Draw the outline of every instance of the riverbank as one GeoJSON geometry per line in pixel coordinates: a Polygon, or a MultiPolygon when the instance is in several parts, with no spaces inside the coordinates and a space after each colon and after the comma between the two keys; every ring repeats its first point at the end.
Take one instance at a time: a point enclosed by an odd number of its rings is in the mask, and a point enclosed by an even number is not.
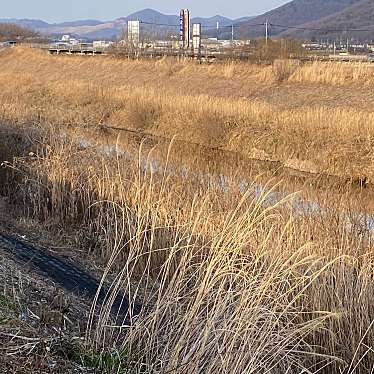
{"type": "Polygon", "coordinates": [[[298,67],[280,80],[277,68],[243,64],[201,66],[190,62],[160,61],[130,61],[104,57],[50,56],[37,51],[16,48],[0,54],[2,90],[0,94],[0,193],[9,204],[5,209],[18,217],[46,230],[42,237],[64,237],[73,243],[83,262],[94,263],[104,282],[112,284],[113,296],[105,300],[95,321],[85,315],[84,343],[90,352],[105,352],[98,358],[108,360],[115,372],[234,373],[282,373],[365,374],[374,363],[373,256],[372,156],[374,144],[372,76],[367,65],[342,64],[306,65],[298,67]],[[130,326],[114,323],[109,313],[116,299],[122,292],[143,309],[130,326]]]}
{"type": "Polygon", "coordinates": [[[310,194],[303,184],[289,187],[272,180],[273,170],[262,170],[235,159],[226,165],[222,156],[201,151],[201,160],[197,148],[186,150],[154,141],[119,139],[103,143],[104,136],[93,138],[82,137],[82,129],[72,128],[19,126],[13,123],[7,129],[8,138],[1,137],[2,151],[9,158],[4,170],[6,177],[0,180],[1,189],[21,217],[31,218],[48,229],[49,235],[65,235],[76,244],[83,258],[94,257],[105,278],[110,280],[115,291],[123,290],[144,307],[131,327],[113,326],[107,313],[114,300],[109,299],[100,311],[99,323],[92,324],[87,320],[86,343],[93,352],[111,352],[111,362],[121,369],[148,372],[178,370],[182,373],[204,371],[216,374],[224,369],[233,373],[254,372],[264,369],[274,373],[299,373],[301,368],[330,374],[338,372],[351,373],[351,368],[357,365],[355,373],[364,373],[373,361],[372,352],[367,350],[374,338],[371,324],[373,313],[371,302],[374,285],[372,275],[372,224],[364,209],[366,204],[351,191],[333,193],[333,189],[315,190],[313,202],[304,208],[301,203],[310,194]],[[302,189],[301,194],[288,194],[302,189]]]}
{"type": "Polygon", "coordinates": [[[174,62],[170,60],[150,61],[129,61],[106,57],[96,59],[77,57],[50,56],[38,51],[23,49],[13,49],[0,56],[1,65],[0,82],[4,88],[1,94],[0,118],[6,123],[37,123],[78,128],[112,126],[162,137],[173,138],[230,151],[240,152],[246,157],[278,162],[284,166],[305,172],[327,174],[368,184],[374,180],[373,152],[374,116],[372,112],[374,96],[370,87],[372,80],[372,66],[363,64],[321,63],[293,67],[280,82],[278,68],[258,66],[241,63],[221,65],[203,66],[188,62],[174,62]]]}

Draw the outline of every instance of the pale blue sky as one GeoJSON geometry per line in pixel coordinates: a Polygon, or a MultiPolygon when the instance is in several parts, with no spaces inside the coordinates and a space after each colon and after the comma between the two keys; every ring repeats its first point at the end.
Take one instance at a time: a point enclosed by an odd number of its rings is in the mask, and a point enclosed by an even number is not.
{"type": "Polygon", "coordinates": [[[1,0],[0,18],[32,18],[41,19],[52,22],[81,19],[89,19],[110,20],[127,15],[135,11],[145,8],[152,8],[168,14],[177,14],[180,8],[190,8],[193,16],[212,16],[218,14],[234,18],[245,16],[256,15],[290,1],[291,0],[197,0],[159,0],[157,1],[145,0],[61,0],[57,1],[53,0],[1,0]]]}

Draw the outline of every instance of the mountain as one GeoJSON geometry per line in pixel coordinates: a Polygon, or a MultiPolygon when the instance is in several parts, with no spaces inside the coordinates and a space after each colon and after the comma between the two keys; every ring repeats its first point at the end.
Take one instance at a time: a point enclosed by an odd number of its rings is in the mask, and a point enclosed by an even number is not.
{"type": "Polygon", "coordinates": [[[251,20],[257,17],[253,16],[244,16],[246,17],[241,17],[237,19],[234,20],[234,24],[236,24],[246,22],[251,20]]]}
{"type": "MultiPolygon", "coordinates": [[[[304,39],[321,38],[337,38],[374,39],[374,0],[293,0],[284,5],[256,17],[244,17],[234,20],[218,15],[206,18],[196,17],[191,19],[191,23],[202,23],[204,35],[213,37],[217,36],[216,22],[222,27],[217,35],[221,38],[231,38],[231,30],[228,26],[234,24],[240,26],[235,28],[235,36],[250,38],[264,36],[265,32],[264,22],[269,21],[269,34],[273,37],[288,37],[304,39]],[[352,29],[369,30],[357,32],[343,32],[347,28],[352,29]],[[290,26],[297,27],[294,29],[288,27],[290,26]]],[[[179,14],[167,15],[148,8],[111,21],[87,20],[81,20],[51,24],[41,20],[25,19],[0,19],[0,23],[12,23],[35,30],[46,36],[59,36],[63,34],[70,34],[74,36],[90,40],[99,39],[115,39],[121,36],[128,20],[138,20],[143,21],[142,30],[162,35],[168,32],[179,33],[179,14]]]]}
{"type": "MultiPolygon", "coordinates": [[[[139,20],[146,23],[154,23],[167,26],[161,26],[143,25],[148,30],[164,32],[168,31],[179,32],[179,15],[166,15],[152,9],[145,9],[140,11],[133,13],[128,16],[118,18],[112,21],[81,20],[51,24],[40,20],[36,20],[0,19],[0,23],[12,23],[38,31],[44,35],[53,36],[58,36],[64,34],[70,34],[78,37],[82,37],[88,39],[116,39],[121,35],[129,20],[139,20]]],[[[206,18],[200,17],[191,18],[191,23],[201,23],[204,27],[215,28],[218,21],[221,26],[227,26],[232,24],[249,20],[252,17],[244,17],[238,20],[234,20],[218,15],[206,18]]]]}
{"type": "Polygon", "coordinates": [[[133,13],[126,17],[121,17],[112,21],[102,22],[95,24],[89,23],[82,21],[76,21],[74,25],[66,23],[50,25],[50,27],[45,32],[51,35],[71,34],[77,36],[89,39],[115,39],[121,36],[128,20],[137,20],[148,23],[155,23],[165,25],[178,25],[179,21],[179,15],[166,15],[152,9],[145,9],[141,11],[133,13]]]}
{"type": "Polygon", "coordinates": [[[190,19],[192,23],[201,23],[203,26],[208,27],[216,28],[217,24],[217,22],[222,26],[226,26],[231,25],[234,21],[228,18],[217,15],[209,18],[204,18],[198,17],[190,19]]]}
{"type": "MultiPolygon", "coordinates": [[[[300,26],[335,14],[361,1],[362,0],[294,0],[282,6],[265,13],[241,24],[241,35],[249,37],[264,36],[265,32],[264,26],[256,26],[263,24],[267,21],[271,24],[285,26],[300,26]]],[[[271,35],[278,35],[285,31],[285,27],[271,26],[270,31],[271,35]]]]}
{"type": "Polygon", "coordinates": [[[8,23],[15,24],[19,26],[37,30],[37,31],[41,29],[48,28],[50,25],[48,23],[41,20],[25,19],[0,19],[0,23],[8,23]]]}
{"type": "Polygon", "coordinates": [[[145,9],[140,11],[133,13],[126,17],[119,18],[116,20],[126,22],[129,20],[138,20],[143,22],[163,24],[167,25],[171,25],[178,24],[179,20],[179,15],[166,15],[152,9],[145,9]]]}
{"type": "Polygon", "coordinates": [[[284,36],[291,37],[296,37],[304,39],[321,38],[337,38],[341,37],[368,40],[374,38],[374,0],[361,0],[355,4],[346,8],[341,11],[329,16],[304,24],[303,27],[313,29],[321,29],[320,31],[312,30],[289,30],[281,34],[284,36]],[[369,30],[367,31],[354,31],[344,32],[345,29],[350,29],[369,30]]]}
{"type": "MultiPolygon", "coordinates": [[[[126,21],[131,20],[139,20],[145,22],[162,24],[169,25],[179,25],[179,15],[165,15],[152,9],[144,9],[144,10],[134,13],[126,17],[118,19],[126,21]]],[[[230,25],[237,22],[237,20],[233,20],[229,18],[218,15],[211,17],[191,17],[191,23],[200,23],[204,26],[209,27],[216,27],[218,21],[220,25],[225,26],[230,25]]],[[[242,17],[240,20],[242,21],[251,19],[251,17],[242,17]]]]}
{"type": "Polygon", "coordinates": [[[10,23],[0,23],[0,41],[21,40],[34,39],[38,38],[38,37],[37,33],[32,30],[10,23]]]}
{"type": "Polygon", "coordinates": [[[71,27],[88,26],[96,26],[102,24],[102,21],[94,20],[80,20],[76,21],[64,22],[57,24],[60,27],[71,27]]]}

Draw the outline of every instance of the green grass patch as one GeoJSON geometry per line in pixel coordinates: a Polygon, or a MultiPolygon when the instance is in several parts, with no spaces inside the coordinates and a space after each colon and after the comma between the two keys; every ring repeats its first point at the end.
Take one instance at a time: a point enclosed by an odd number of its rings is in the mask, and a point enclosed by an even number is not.
{"type": "Polygon", "coordinates": [[[125,374],[128,372],[124,370],[126,369],[121,369],[122,363],[127,359],[127,355],[125,353],[115,352],[94,352],[85,350],[83,347],[71,346],[68,351],[64,353],[65,358],[82,366],[87,368],[100,370],[100,372],[107,373],[111,373],[113,372],[121,374],[125,374]]]}
{"type": "Polygon", "coordinates": [[[8,322],[10,322],[13,320],[8,317],[4,315],[0,314],[0,326],[2,325],[6,325],[10,323],[8,322]]]}
{"type": "Polygon", "coordinates": [[[15,306],[15,305],[7,296],[2,293],[0,293],[0,307],[7,308],[14,310],[16,309],[15,306]]]}

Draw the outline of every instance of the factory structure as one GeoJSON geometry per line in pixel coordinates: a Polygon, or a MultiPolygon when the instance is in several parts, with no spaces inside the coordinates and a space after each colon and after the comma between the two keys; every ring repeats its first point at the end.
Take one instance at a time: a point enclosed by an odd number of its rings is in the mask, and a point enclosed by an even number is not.
{"type": "Polygon", "coordinates": [[[180,47],[183,49],[188,49],[190,46],[190,13],[188,9],[182,9],[180,12],[180,47]]]}
{"type": "Polygon", "coordinates": [[[131,45],[135,46],[139,46],[140,42],[140,21],[128,21],[127,24],[127,33],[128,43],[131,45]]]}
{"type": "MultiPolygon", "coordinates": [[[[247,59],[251,57],[256,46],[256,41],[235,39],[239,33],[235,29],[240,29],[240,25],[219,25],[218,21],[216,27],[210,24],[209,26],[191,22],[191,15],[189,9],[182,9],[179,13],[179,25],[160,24],[135,20],[127,21],[127,36],[123,43],[131,47],[136,56],[147,56],[154,57],[166,55],[183,56],[204,59],[226,58],[247,59]],[[224,35],[227,39],[220,39],[219,35],[224,35]],[[227,31],[220,34],[222,28],[227,31]]],[[[304,51],[309,52],[309,56],[293,53],[291,58],[350,61],[365,61],[374,62],[374,43],[359,43],[348,39],[338,42],[330,41],[307,42],[301,45],[304,51]]],[[[270,22],[264,22],[264,36],[267,45],[270,38],[269,31],[270,22]]],[[[281,44],[283,39],[278,39],[281,44]]]]}
{"type": "MultiPolygon", "coordinates": [[[[191,26],[190,11],[187,9],[182,9],[180,12],[179,39],[178,47],[185,50],[189,49],[191,46],[191,40],[195,41],[194,42],[194,48],[199,48],[201,43],[201,24],[193,24],[194,35],[192,40],[191,37],[191,26]]],[[[137,48],[144,47],[142,43],[141,34],[141,21],[137,20],[131,20],[127,22],[127,40],[128,44],[133,46],[137,48]]],[[[174,43],[173,47],[176,45],[174,43]]]]}
{"type": "MultiPolygon", "coordinates": [[[[232,48],[234,46],[242,46],[250,43],[250,41],[234,40],[233,34],[231,40],[220,40],[218,38],[211,38],[207,37],[203,40],[202,30],[204,26],[200,23],[191,23],[191,15],[189,9],[182,9],[179,14],[179,34],[176,27],[174,33],[169,33],[168,38],[158,38],[154,34],[154,38],[150,39],[146,27],[142,25],[144,22],[137,20],[131,20],[127,22],[127,37],[124,42],[129,46],[139,51],[139,53],[152,52],[156,54],[163,52],[188,55],[194,57],[200,57],[203,53],[212,55],[217,54],[224,49],[232,48]],[[145,34],[149,38],[144,38],[145,34]]],[[[161,26],[165,28],[176,26],[177,25],[164,25],[152,24],[150,25],[161,26]]],[[[217,30],[219,26],[217,23],[217,30]]]]}

